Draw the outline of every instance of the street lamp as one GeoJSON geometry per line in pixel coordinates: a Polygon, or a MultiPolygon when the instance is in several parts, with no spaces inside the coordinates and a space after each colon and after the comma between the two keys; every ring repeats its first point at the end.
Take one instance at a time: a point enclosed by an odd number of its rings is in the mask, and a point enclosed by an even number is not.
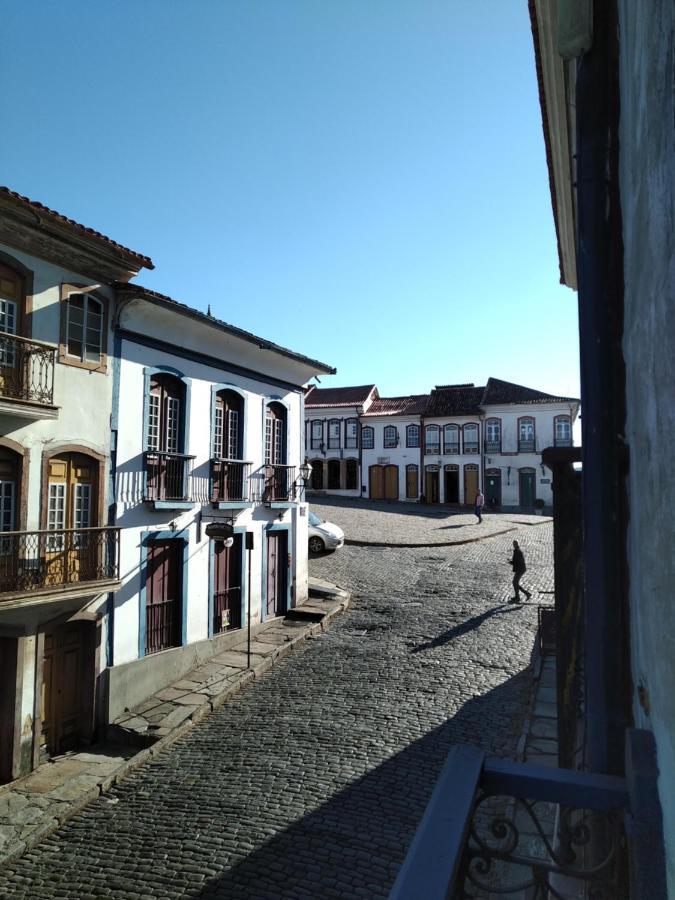
{"type": "Polygon", "coordinates": [[[312,467],[307,458],[305,458],[304,463],[299,468],[299,472],[301,500],[303,499],[302,493],[303,487],[306,491],[306,486],[310,478],[312,471],[312,467]]]}

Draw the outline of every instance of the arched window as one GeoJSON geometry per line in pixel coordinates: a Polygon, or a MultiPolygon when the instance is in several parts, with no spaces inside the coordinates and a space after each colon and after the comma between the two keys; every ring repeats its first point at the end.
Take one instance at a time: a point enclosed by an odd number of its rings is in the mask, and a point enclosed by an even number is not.
{"type": "Polygon", "coordinates": [[[418,466],[414,464],[408,464],[406,467],[406,499],[416,499],[418,496],[418,466]]]}
{"type": "Polygon", "coordinates": [[[468,423],[463,426],[463,450],[465,454],[470,453],[479,453],[479,432],[478,425],[474,423],[468,423]]]}
{"type": "Polygon", "coordinates": [[[373,427],[369,426],[364,426],[361,430],[361,441],[362,449],[374,449],[374,431],[373,427]]]}
{"type": "Polygon", "coordinates": [[[384,433],[383,448],[395,448],[398,444],[398,432],[396,426],[386,426],[384,429],[384,433]]]}
{"type": "Polygon", "coordinates": [[[416,424],[409,424],[406,429],[406,447],[413,448],[419,447],[420,437],[420,427],[416,424]]]}
{"type": "Polygon", "coordinates": [[[323,420],[313,420],[311,423],[311,449],[321,450],[324,442],[323,435],[323,420]]]}
{"type": "Polygon", "coordinates": [[[266,405],[265,432],[265,463],[269,466],[284,465],[286,461],[286,423],[287,413],[286,408],[282,403],[272,402],[266,405]]]}
{"type": "Polygon", "coordinates": [[[146,474],[146,499],[153,501],[187,501],[189,490],[188,460],[184,453],[186,435],[185,422],[185,385],[178,377],[164,373],[154,373],[150,379],[147,399],[145,452],[146,474]]]}
{"type": "Polygon", "coordinates": [[[501,420],[497,418],[491,418],[486,421],[485,432],[485,452],[488,453],[492,452],[495,453],[501,452],[501,420]]]}
{"type": "Polygon", "coordinates": [[[322,490],[324,486],[324,463],[322,459],[313,459],[311,462],[312,469],[311,476],[311,486],[312,490],[322,490]]]}
{"type": "Polygon", "coordinates": [[[358,449],[358,420],[354,418],[345,420],[345,449],[358,449]]]}
{"type": "Polygon", "coordinates": [[[339,419],[330,419],[328,425],[328,449],[340,449],[340,438],[341,424],[339,419]]]}
{"type": "Polygon", "coordinates": [[[332,490],[336,490],[340,489],[340,471],[341,467],[339,459],[330,459],[328,462],[328,489],[332,490]]]}
{"type": "Polygon", "coordinates": [[[440,427],[437,425],[427,425],[425,429],[425,453],[429,455],[438,455],[440,452],[440,427]]]}
{"type": "Polygon", "coordinates": [[[227,390],[221,390],[216,395],[214,407],[213,439],[213,457],[217,459],[243,460],[243,423],[244,401],[242,396],[235,391],[227,390]]]}
{"type": "Polygon", "coordinates": [[[555,429],[554,438],[555,446],[572,446],[571,425],[571,420],[569,416],[562,415],[555,417],[555,429]]]}
{"type": "Polygon", "coordinates": [[[533,417],[523,417],[519,419],[518,430],[519,439],[518,440],[518,448],[519,452],[533,452],[535,449],[535,421],[533,417]]]}
{"type": "Polygon", "coordinates": [[[346,459],[346,477],[345,488],[349,490],[354,490],[358,489],[358,461],[352,458],[346,459]]]}
{"type": "Polygon", "coordinates": [[[71,292],[68,296],[66,303],[66,355],[81,362],[99,364],[104,350],[104,338],[103,329],[105,317],[103,303],[92,294],[71,292]]]}
{"type": "Polygon", "coordinates": [[[459,454],[459,426],[452,424],[444,425],[444,452],[446,455],[459,454]]]}

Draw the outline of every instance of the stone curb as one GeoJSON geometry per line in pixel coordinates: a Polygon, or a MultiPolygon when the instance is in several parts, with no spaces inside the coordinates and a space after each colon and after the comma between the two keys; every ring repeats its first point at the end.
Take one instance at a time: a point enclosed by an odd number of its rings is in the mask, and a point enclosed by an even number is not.
{"type": "MultiPolygon", "coordinates": [[[[463,545],[477,542],[487,540],[494,537],[509,533],[517,530],[516,526],[485,535],[480,535],[476,537],[453,541],[445,542],[433,542],[411,543],[407,542],[399,543],[366,541],[354,539],[345,539],[345,545],[368,547],[417,548],[431,548],[463,545]]],[[[537,524],[547,524],[545,523],[534,523],[537,524]]]]}
{"type": "MultiPolygon", "coordinates": [[[[62,826],[68,820],[81,811],[90,803],[98,799],[129,774],[162,752],[186,734],[194,726],[206,718],[233,696],[242,690],[255,679],[266,673],[280,661],[318,633],[323,632],[334,618],[347,610],[351,603],[351,593],[336,587],[330,599],[341,600],[334,608],[327,611],[320,622],[308,622],[302,633],[297,635],[279,647],[249,670],[244,670],[232,684],[195,709],[186,720],[156,741],[152,746],[141,749],[119,766],[116,770],[102,778],[97,784],[73,800],[64,802],[61,809],[49,810],[50,817],[41,823],[22,840],[16,840],[0,851],[0,865],[6,865],[20,857],[62,826]]],[[[21,784],[30,777],[25,777],[0,787],[0,796],[11,791],[21,791],[21,784]]],[[[310,596],[325,595],[310,589],[310,596]]]]}

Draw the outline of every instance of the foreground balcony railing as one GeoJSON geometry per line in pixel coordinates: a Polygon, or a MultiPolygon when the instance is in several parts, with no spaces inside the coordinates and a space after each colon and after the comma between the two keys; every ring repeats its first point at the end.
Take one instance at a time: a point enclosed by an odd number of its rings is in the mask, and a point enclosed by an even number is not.
{"type": "Polygon", "coordinates": [[[54,399],[54,377],[56,354],[56,349],[48,345],[11,334],[0,333],[0,397],[51,406],[54,399]]]}
{"type": "Polygon", "coordinates": [[[49,588],[61,588],[82,583],[115,580],[119,578],[119,541],[120,529],[116,527],[46,530],[23,532],[0,532],[0,602],[4,595],[20,592],[26,593],[49,588]]]}
{"type": "Polygon", "coordinates": [[[519,440],[518,445],[518,452],[534,452],[536,448],[536,444],[534,439],[530,440],[519,440]]]}
{"type": "Polygon", "coordinates": [[[192,464],[195,457],[183,454],[154,451],[144,452],[145,482],[144,500],[149,501],[172,501],[187,502],[191,500],[190,491],[190,478],[192,470],[192,464]]]}
{"type": "Polygon", "coordinates": [[[295,499],[296,493],[296,467],[284,465],[266,465],[264,471],[264,488],[262,498],[263,502],[276,501],[287,501],[295,499]]]}
{"type": "Polygon", "coordinates": [[[484,452],[489,453],[501,453],[501,441],[490,441],[486,440],[484,443],[484,452]]]}
{"type": "Polygon", "coordinates": [[[238,460],[215,458],[211,459],[211,502],[238,501],[248,501],[250,497],[250,479],[252,463],[238,460]]]}

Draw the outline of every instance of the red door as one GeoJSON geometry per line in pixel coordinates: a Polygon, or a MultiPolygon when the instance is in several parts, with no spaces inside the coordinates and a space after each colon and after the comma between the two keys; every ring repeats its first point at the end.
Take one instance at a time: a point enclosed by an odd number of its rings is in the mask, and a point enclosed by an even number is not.
{"type": "Polygon", "coordinates": [[[216,542],[214,550],[214,591],[213,614],[213,634],[241,627],[241,535],[235,535],[232,547],[226,547],[224,542],[220,541],[216,542]]]}
{"type": "Polygon", "coordinates": [[[151,541],[148,546],[146,592],[146,622],[145,653],[151,653],[181,645],[181,626],[182,598],[180,570],[183,543],[179,540],[151,541]]]}
{"type": "Polygon", "coordinates": [[[286,612],[287,577],[288,567],[287,540],[287,532],[267,532],[267,580],[266,617],[278,616],[286,612]]]}

